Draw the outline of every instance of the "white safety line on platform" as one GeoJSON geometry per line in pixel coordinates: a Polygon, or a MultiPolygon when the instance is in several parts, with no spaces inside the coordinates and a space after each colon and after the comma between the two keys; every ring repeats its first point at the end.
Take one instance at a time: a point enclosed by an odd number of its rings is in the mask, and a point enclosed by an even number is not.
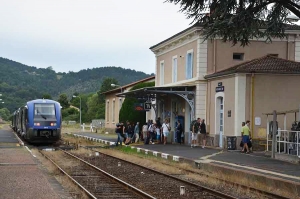
{"type": "MultiPolygon", "coordinates": [[[[277,176],[279,176],[293,179],[300,180],[300,177],[296,176],[293,176],[285,174],[275,172],[262,169],[260,169],[248,166],[244,166],[232,163],[220,161],[214,160],[210,160],[210,162],[215,163],[213,162],[218,163],[219,163],[228,165],[236,167],[243,168],[247,170],[247,169],[260,172],[270,174],[277,176]]],[[[209,160],[208,158],[207,160],[209,160]]],[[[200,160],[199,162],[201,162],[200,160]]]]}
{"type": "Polygon", "coordinates": [[[223,151],[219,151],[221,152],[214,153],[210,155],[204,156],[200,158],[202,160],[209,159],[209,158],[220,154],[224,152],[223,151]]]}
{"type": "Polygon", "coordinates": [[[32,156],[36,158],[36,157],[33,153],[32,155],[32,151],[26,146],[24,147],[30,152],[32,156]]]}

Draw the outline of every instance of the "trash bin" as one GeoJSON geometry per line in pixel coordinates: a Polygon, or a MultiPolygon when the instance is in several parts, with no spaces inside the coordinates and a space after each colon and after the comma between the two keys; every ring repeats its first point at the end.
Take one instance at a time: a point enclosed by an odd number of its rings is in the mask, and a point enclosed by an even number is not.
{"type": "Polygon", "coordinates": [[[236,150],[236,142],[237,138],[234,136],[230,137],[227,137],[227,149],[230,150],[236,150]]]}

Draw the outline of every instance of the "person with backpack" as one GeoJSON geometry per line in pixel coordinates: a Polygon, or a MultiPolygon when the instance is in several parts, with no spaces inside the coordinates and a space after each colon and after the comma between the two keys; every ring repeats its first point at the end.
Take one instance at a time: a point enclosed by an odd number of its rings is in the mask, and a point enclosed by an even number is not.
{"type": "Polygon", "coordinates": [[[191,136],[192,134],[191,138],[192,138],[191,144],[191,148],[196,147],[197,137],[198,132],[199,134],[200,129],[200,125],[201,119],[199,118],[197,118],[197,120],[192,121],[190,129],[191,131],[191,136]]]}
{"type": "Polygon", "coordinates": [[[152,122],[149,126],[148,130],[150,135],[150,144],[154,144],[154,140],[156,139],[155,136],[155,131],[154,133],[155,127],[155,126],[152,122]]]}

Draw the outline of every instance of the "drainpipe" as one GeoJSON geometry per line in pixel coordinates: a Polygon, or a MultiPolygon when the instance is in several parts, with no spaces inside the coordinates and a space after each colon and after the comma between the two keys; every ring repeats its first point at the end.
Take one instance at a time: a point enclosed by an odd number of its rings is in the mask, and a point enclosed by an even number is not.
{"type": "Polygon", "coordinates": [[[285,59],[289,60],[289,53],[290,55],[289,50],[289,37],[287,40],[287,58],[285,59]]]}
{"type": "Polygon", "coordinates": [[[251,131],[250,135],[253,139],[254,124],[254,75],[252,72],[251,77],[251,131]]]}
{"type": "Polygon", "coordinates": [[[216,71],[216,39],[214,39],[213,46],[214,51],[213,54],[213,73],[217,72],[216,71]]]}

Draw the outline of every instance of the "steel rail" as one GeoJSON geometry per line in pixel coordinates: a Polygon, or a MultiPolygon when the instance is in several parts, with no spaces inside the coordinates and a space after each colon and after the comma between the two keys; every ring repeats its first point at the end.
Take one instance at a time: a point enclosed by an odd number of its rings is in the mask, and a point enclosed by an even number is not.
{"type": "MultiPolygon", "coordinates": [[[[238,183],[232,182],[219,178],[213,177],[223,182],[231,184],[235,186],[238,186],[242,188],[262,194],[273,199],[289,199],[289,197],[285,197],[285,196],[278,195],[274,193],[266,191],[252,187],[244,185],[238,183]]],[[[141,167],[147,169],[151,171],[157,172],[159,171],[153,170],[154,169],[144,167],[140,165],[135,164],[126,160],[121,159],[119,160],[121,160],[128,163],[141,167]]],[[[194,171],[187,169],[183,169],[186,171],[194,174],[203,175],[207,177],[212,177],[206,174],[200,174],[194,171]]],[[[111,155],[105,154],[95,150],[82,146],[81,147],[83,148],[95,151],[105,155],[111,157],[118,159],[120,158],[115,157],[111,155]]],[[[181,179],[171,175],[170,176],[176,179],[181,179]]],[[[166,163],[161,163],[169,166],[171,166],[170,165],[166,163]]],[[[216,191],[206,187],[204,187],[213,191],[216,191]]],[[[161,173],[164,175],[168,175],[169,174],[161,173]]]]}
{"type": "Polygon", "coordinates": [[[80,158],[64,150],[60,149],[60,150],[69,155],[77,159],[93,168],[99,171],[103,174],[107,176],[111,179],[116,181],[120,184],[121,184],[126,187],[130,189],[137,194],[143,197],[144,198],[150,199],[154,199],[156,198],[147,193],[122,180],[114,176],[99,168],[80,158]]]}
{"type": "Polygon", "coordinates": [[[173,179],[177,180],[195,187],[200,188],[205,192],[209,193],[215,196],[225,199],[237,199],[236,197],[226,194],[216,190],[214,190],[205,186],[196,184],[197,183],[190,182],[179,178],[165,173],[160,172],[156,170],[150,168],[144,167],[140,165],[130,162],[127,160],[120,159],[111,155],[105,154],[96,150],[90,149],[83,146],[80,147],[85,148],[91,150],[95,152],[98,152],[106,156],[120,160],[125,162],[139,167],[145,169],[162,175],[170,178],[173,179]]]}
{"type": "Polygon", "coordinates": [[[39,151],[40,153],[50,161],[63,173],[70,179],[78,186],[89,196],[94,199],[97,199],[97,197],[96,197],[85,188],[73,178],[66,172],[57,164],[49,157],[41,151],[39,151]]]}

